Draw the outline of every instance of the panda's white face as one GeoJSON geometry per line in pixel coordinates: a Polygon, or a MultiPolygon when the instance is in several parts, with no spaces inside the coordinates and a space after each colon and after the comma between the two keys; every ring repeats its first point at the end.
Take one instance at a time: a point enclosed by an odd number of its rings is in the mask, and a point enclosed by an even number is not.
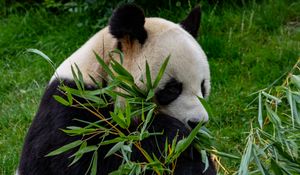
{"type": "MultiPolygon", "coordinates": [[[[95,35],[79,49],[60,65],[55,73],[61,78],[72,79],[71,65],[76,63],[82,72],[85,83],[92,84],[89,75],[100,81],[103,77],[103,71],[94,56],[94,51],[99,55],[108,63],[110,59],[108,52],[116,48],[120,49],[124,53],[123,65],[134,77],[138,86],[142,88],[146,86],[140,80],[141,76],[145,78],[145,65],[147,60],[150,66],[152,78],[155,78],[162,63],[170,54],[170,59],[163,77],[157,89],[155,89],[155,99],[159,107],[161,112],[178,119],[184,123],[189,127],[193,128],[198,122],[206,122],[208,119],[208,114],[197,97],[205,98],[209,95],[210,87],[210,74],[209,67],[206,56],[201,48],[194,38],[198,30],[200,19],[200,8],[193,10],[185,21],[181,25],[159,18],[145,18],[142,11],[137,7],[133,5],[127,5],[116,10],[111,18],[109,27],[103,29],[95,35]]],[[[55,79],[54,75],[51,80],[55,79]]]]}
{"type": "Polygon", "coordinates": [[[169,64],[162,82],[156,92],[156,98],[159,99],[159,95],[165,96],[161,94],[165,93],[168,96],[174,97],[168,101],[164,100],[165,105],[161,105],[161,111],[171,116],[173,116],[190,126],[195,126],[195,123],[208,121],[208,115],[205,109],[199,101],[198,97],[202,98],[206,98],[209,94],[210,90],[210,76],[209,67],[207,61],[206,56],[200,47],[192,37],[186,35],[188,34],[183,32],[174,36],[170,36],[170,44],[172,39],[174,41],[170,46],[172,52],[170,52],[171,56],[169,64]]]}
{"type": "MultiPolygon", "coordinates": [[[[146,59],[151,68],[152,78],[156,77],[159,70],[160,66],[168,55],[170,55],[170,59],[163,77],[158,87],[155,91],[155,97],[161,112],[176,118],[183,122],[189,127],[193,127],[200,122],[208,122],[208,115],[205,109],[199,101],[198,97],[205,98],[209,95],[210,89],[210,74],[208,62],[205,54],[194,38],[179,25],[163,19],[157,18],[146,18],[145,28],[148,33],[148,37],[143,46],[139,49],[139,53],[135,56],[134,60],[135,65],[132,66],[133,62],[129,63],[131,66],[129,70],[134,75],[136,80],[139,80],[141,74],[145,73],[145,61],[146,59]]],[[[137,81],[137,84],[143,85],[137,81]]]]}

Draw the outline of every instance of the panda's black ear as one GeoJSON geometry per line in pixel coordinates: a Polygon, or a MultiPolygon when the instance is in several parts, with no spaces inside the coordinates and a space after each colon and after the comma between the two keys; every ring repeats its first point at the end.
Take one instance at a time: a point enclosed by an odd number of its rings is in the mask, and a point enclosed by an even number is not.
{"type": "Polygon", "coordinates": [[[201,17],[201,10],[200,6],[198,6],[194,8],[187,17],[187,18],[180,23],[181,26],[187,31],[195,38],[196,38],[199,30],[201,17]]]}
{"type": "Polygon", "coordinates": [[[132,4],[125,4],[116,9],[113,14],[110,20],[109,25],[109,30],[112,35],[116,38],[118,39],[122,39],[123,37],[128,36],[132,40],[137,39],[141,44],[145,44],[144,43],[147,38],[147,33],[144,27],[145,19],[145,17],[142,9],[137,6],[138,5],[132,4]]]}

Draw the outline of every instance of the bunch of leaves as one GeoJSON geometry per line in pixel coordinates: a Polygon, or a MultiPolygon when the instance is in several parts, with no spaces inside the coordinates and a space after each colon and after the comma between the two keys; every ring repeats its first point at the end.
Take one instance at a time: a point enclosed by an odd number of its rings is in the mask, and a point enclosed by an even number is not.
{"type": "MultiPolygon", "coordinates": [[[[204,161],[208,165],[207,153],[202,151],[202,141],[207,141],[212,137],[205,131],[205,137],[202,137],[203,133],[200,128],[203,124],[199,123],[189,136],[177,141],[177,137],[170,143],[166,140],[165,146],[163,154],[159,158],[155,155],[144,150],[141,145],[141,141],[148,137],[162,134],[164,133],[149,133],[148,128],[157,110],[157,106],[154,102],[154,90],[158,85],[163,75],[168,63],[170,56],[167,57],[163,63],[155,78],[151,78],[150,65],[146,62],[145,68],[145,77],[140,79],[145,86],[144,90],[137,86],[133,77],[122,65],[123,59],[123,55],[120,51],[116,50],[111,53],[111,59],[109,63],[105,63],[103,59],[96,54],[96,58],[107,75],[107,84],[104,88],[101,83],[90,77],[93,82],[99,87],[95,90],[87,90],[84,85],[83,76],[77,65],[72,66],[72,71],[76,88],[69,87],[61,83],[60,90],[66,95],[62,97],[57,95],[53,96],[57,101],[66,106],[86,109],[92,113],[98,118],[97,122],[93,122],[78,120],[78,121],[86,124],[86,127],[70,126],[62,130],[67,134],[73,136],[81,136],[82,140],[77,140],[49,153],[47,156],[55,156],[77,148],[77,150],[70,158],[73,160],[70,166],[79,161],[82,156],[87,153],[93,152],[93,154],[88,172],[96,175],[97,169],[98,150],[101,146],[110,145],[111,149],[106,153],[105,157],[116,155],[122,157],[122,163],[118,169],[110,174],[140,174],[150,170],[160,174],[172,174],[176,165],[176,160],[184,150],[188,148],[197,137],[198,139],[197,143],[199,150],[199,154],[205,154],[206,158],[204,161]],[[131,153],[134,146],[145,158],[146,162],[137,162],[131,161],[131,153]],[[107,107],[113,103],[114,110],[109,113],[109,116],[103,116],[99,109],[107,107]],[[130,129],[131,123],[137,116],[141,122],[137,128],[133,131],[130,129]],[[98,145],[89,145],[88,140],[96,136],[100,138],[98,145]],[[119,55],[119,61],[114,59],[113,54],[119,55]],[[77,99],[84,99],[84,102],[77,99]],[[207,138],[203,140],[200,137],[207,138]]],[[[34,50],[28,50],[39,54],[49,61],[49,58],[44,56],[40,51],[34,50]]]]}
{"type": "Polygon", "coordinates": [[[276,86],[273,84],[267,88],[254,93],[258,95],[258,113],[257,120],[253,120],[251,123],[251,129],[246,140],[247,142],[245,147],[237,174],[241,175],[250,174],[261,174],[266,175],[273,174],[277,175],[288,174],[300,174],[300,151],[299,147],[300,143],[300,77],[299,72],[300,58],[298,61],[290,72],[282,85],[276,86]]]}
{"type": "MultiPolygon", "coordinates": [[[[213,162],[216,169],[217,169],[218,173],[230,174],[229,172],[229,168],[224,165],[224,159],[222,158],[229,159],[230,159],[234,161],[240,161],[241,157],[236,154],[225,152],[219,150],[218,146],[220,142],[217,137],[216,137],[204,126],[198,130],[198,131],[192,143],[194,147],[201,155],[202,161],[205,165],[203,172],[205,172],[209,166],[209,160],[208,158],[212,159],[213,162]]],[[[213,111],[207,101],[201,98],[198,98],[203,106],[206,110],[210,118],[214,117],[213,111]]]]}

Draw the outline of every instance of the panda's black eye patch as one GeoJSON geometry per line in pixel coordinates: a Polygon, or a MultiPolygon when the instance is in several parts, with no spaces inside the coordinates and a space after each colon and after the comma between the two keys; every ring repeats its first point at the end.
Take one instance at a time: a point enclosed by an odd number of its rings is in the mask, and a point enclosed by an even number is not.
{"type": "Polygon", "coordinates": [[[157,91],[155,95],[157,102],[161,105],[167,105],[173,101],[181,94],[182,90],[182,83],[178,82],[176,79],[172,78],[164,87],[164,88],[157,91]]]}
{"type": "Polygon", "coordinates": [[[201,83],[201,91],[204,98],[208,95],[207,94],[205,86],[205,81],[204,79],[201,83]]]}

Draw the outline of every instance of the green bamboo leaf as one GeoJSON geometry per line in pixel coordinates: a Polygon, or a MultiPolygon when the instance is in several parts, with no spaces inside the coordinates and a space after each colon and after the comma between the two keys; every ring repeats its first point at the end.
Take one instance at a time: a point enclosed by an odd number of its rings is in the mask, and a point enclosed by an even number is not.
{"type": "Polygon", "coordinates": [[[146,130],[146,129],[149,125],[150,122],[153,117],[154,108],[150,110],[147,114],[145,121],[143,123],[142,130],[141,128],[140,140],[141,140],[145,139],[141,136],[145,136],[143,134],[146,130]]]}
{"type": "Polygon", "coordinates": [[[42,57],[52,65],[54,65],[54,64],[50,58],[45,54],[41,51],[37,49],[33,49],[31,48],[26,50],[28,51],[26,52],[31,52],[36,54],[42,57]]]}
{"type": "Polygon", "coordinates": [[[178,142],[175,148],[175,153],[179,155],[178,156],[190,145],[199,131],[199,130],[201,127],[203,123],[201,122],[199,122],[196,127],[192,130],[188,137],[183,139],[178,142]]]}
{"type": "Polygon", "coordinates": [[[79,88],[77,89],[82,91],[83,90],[80,82],[78,76],[75,71],[73,66],[72,64],[71,68],[73,79],[75,83],[77,88],[79,88]]]}
{"type": "Polygon", "coordinates": [[[126,76],[117,74],[115,77],[115,79],[119,80],[120,82],[125,83],[130,87],[134,85],[134,82],[131,78],[131,77],[126,76]]]}
{"type": "Polygon", "coordinates": [[[268,112],[270,121],[274,124],[274,126],[278,127],[276,128],[280,128],[282,127],[281,123],[281,119],[279,118],[278,114],[271,109],[268,104],[264,105],[266,106],[267,112],[268,112]]]}
{"type": "Polygon", "coordinates": [[[133,92],[137,95],[134,96],[137,96],[145,98],[146,94],[147,96],[146,92],[145,92],[141,89],[140,89],[135,83],[132,87],[133,92]]]}
{"type": "MultiPolygon", "coordinates": [[[[117,96],[124,97],[126,99],[130,98],[133,96],[126,94],[128,93],[124,93],[116,91],[110,91],[107,93],[115,94],[117,96]]],[[[111,94],[111,96],[112,96],[112,95],[111,94]]]]}
{"type": "Polygon", "coordinates": [[[148,101],[153,98],[155,94],[153,89],[150,89],[147,96],[146,101],[148,101]]]}
{"type": "Polygon", "coordinates": [[[103,141],[99,144],[101,145],[107,145],[120,142],[126,141],[126,139],[122,137],[118,137],[113,139],[103,141]]]}
{"type": "Polygon", "coordinates": [[[63,105],[68,106],[72,105],[70,103],[60,96],[56,95],[53,95],[53,98],[58,102],[62,104],[63,105]]]}
{"type": "Polygon", "coordinates": [[[122,128],[124,129],[128,127],[127,126],[124,120],[124,116],[123,118],[122,115],[122,114],[123,113],[119,112],[116,114],[112,112],[110,112],[110,114],[113,120],[114,121],[122,128]],[[123,119],[121,119],[122,117],[123,119]]]}
{"type": "Polygon", "coordinates": [[[213,139],[213,138],[209,130],[204,126],[202,127],[201,128],[197,134],[197,137],[199,133],[201,136],[204,136],[209,139],[213,139]]]}
{"type": "Polygon", "coordinates": [[[300,124],[300,116],[298,111],[297,102],[298,104],[297,99],[298,101],[297,96],[296,94],[292,94],[291,88],[290,90],[288,87],[286,94],[287,92],[287,98],[290,106],[291,114],[293,128],[295,128],[295,124],[294,124],[296,120],[296,122],[299,126],[300,124]]]}
{"type": "Polygon", "coordinates": [[[292,75],[291,78],[291,83],[297,86],[297,88],[300,88],[300,75],[292,75]]]}
{"type": "Polygon", "coordinates": [[[82,94],[82,98],[83,98],[89,103],[94,103],[98,105],[106,105],[108,104],[104,101],[103,97],[94,95],[91,95],[84,93],[82,94]]]}
{"type": "Polygon", "coordinates": [[[297,160],[291,155],[286,151],[283,149],[282,145],[278,142],[274,142],[273,145],[281,156],[285,158],[292,163],[297,163],[297,160]]]}
{"type": "Polygon", "coordinates": [[[159,71],[153,84],[152,88],[155,89],[158,85],[165,71],[170,58],[170,54],[165,60],[161,66],[159,71]]]}
{"type": "Polygon", "coordinates": [[[297,98],[296,95],[292,95],[292,100],[293,98],[292,103],[293,107],[294,119],[299,126],[300,124],[300,117],[298,109],[298,105],[300,102],[298,103],[296,99],[297,98]]]}
{"type": "Polygon", "coordinates": [[[150,68],[148,63],[146,60],[146,85],[148,90],[153,89],[152,86],[152,81],[151,77],[150,68]]]}
{"type": "Polygon", "coordinates": [[[250,160],[252,156],[251,156],[253,144],[253,135],[249,135],[248,137],[248,141],[247,142],[246,147],[242,156],[242,161],[241,159],[240,167],[238,171],[238,175],[248,175],[248,168],[250,161],[250,160]]]}
{"type": "Polygon", "coordinates": [[[61,88],[60,89],[65,92],[69,93],[76,96],[81,97],[83,92],[82,90],[81,92],[81,90],[68,87],[68,86],[63,85],[59,87],[61,88]]]}
{"type": "Polygon", "coordinates": [[[123,147],[124,146],[124,142],[119,142],[115,144],[107,153],[104,158],[108,157],[120,150],[122,146],[123,147]]]}
{"type": "Polygon", "coordinates": [[[295,126],[295,115],[298,115],[297,108],[297,107],[292,97],[292,92],[291,94],[290,89],[287,89],[286,93],[287,95],[288,102],[290,106],[291,113],[292,125],[294,129],[295,126]]]}
{"type": "Polygon", "coordinates": [[[114,49],[114,50],[109,52],[109,55],[111,59],[115,59],[114,58],[112,54],[113,53],[114,53],[118,54],[120,59],[120,63],[123,64],[124,55],[123,52],[118,49],[114,49]]]}
{"type": "Polygon", "coordinates": [[[70,105],[74,104],[73,103],[73,98],[71,93],[67,92],[66,93],[69,104],[70,105]]]}
{"type": "Polygon", "coordinates": [[[75,153],[70,157],[72,157],[76,156],[90,152],[95,151],[99,148],[98,147],[94,145],[89,145],[91,146],[82,147],[84,148],[80,149],[75,153]]]}
{"type": "Polygon", "coordinates": [[[175,154],[175,149],[177,145],[177,142],[178,134],[177,132],[175,136],[172,140],[171,147],[168,145],[167,151],[168,150],[166,154],[167,156],[165,160],[165,164],[167,164],[171,163],[175,160],[176,160],[177,157],[175,157],[179,155],[176,152],[175,154]]]}
{"type": "Polygon", "coordinates": [[[130,135],[126,136],[125,140],[136,141],[140,140],[139,139],[139,135],[141,134],[133,134],[135,135],[130,135]]]}
{"type": "Polygon", "coordinates": [[[129,100],[126,100],[125,115],[125,120],[127,127],[129,127],[131,123],[131,107],[128,101],[129,100]]]}
{"type": "MultiPolygon", "coordinates": [[[[80,90],[71,88],[66,86],[63,86],[59,88],[67,93],[68,96],[70,93],[70,97],[67,98],[71,98],[72,96],[73,95],[78,97],[83,98],[90,102],[93,102],[99,105],[105,105],[106,103],[103,99],[103,95],[102,97],[99,95],[102,95],[110,88],[90,91],[86,90],[80,90]]],[[[72,102],[73,101],[69,99],[69,101],[70,101],[72,102]]]]}
{"type": "MultiPolygon", "coordinates": [[[[124,145],[122,148],[122,150],[129,152],[132,152],[131,146],[127,145],[124,145]]],[[[130,138],[129,140],[131,140],[130,138]]]]}
{"type": "Polygon", "coordinates": [[[198,98],[202,105],[204,107],[208,114],[209,118],[213,117],[214,116],[212,110],[206,100],[200,97],[198,97],[198,98]]]}
{"type": "MultiPolygon", "coordinates": [[[[75,156],[73,160],[69,166],[70,167],[71,166],[80,160],[80,158],[84,155],[82,154],[75,155],[73,154],[75,156]]],[[[79,149],[80,150],[86,147],[87,146],[87,142],[85,140],[81,145],[79,149]]]]}
{"type": "Polygon", "coordinates": [[[113,79],[115,78],[113,77],[115,77],[113,73],[109,67],[99,55],[95,52],[94,53],[95,55],[97,60],[106,73],[113,79]]]}
{"type": "Polygon", "coordinates": [[[300,93],[295,91],[291,91],[291,92],[293,95],[293,99],[298,103],[300,103],[300,93]]]}
{"type": "Polygon", "coordinates": [[[84,84],[83,76],[77,64],[75,62],[75,65],[77,72],[78,81],[80,84],[82,88],[83,90],[85,85],[84,84]]]}
{"type": "MultiPolygon", "coordinates": [[[[141,119],[143,123],[145,120],[144,104],[143,101],[142,99],[141,109],[139,109],[141,112],[141,119]]],[[[135,112],[137,111],[135,111],[131,114],[134,116],[138,116],[140,115],[136,115],[135,112]]]]}
{"type": "Polygon", "coordinates": [[[117,74],[127,77],[127,79],[131,81],[132,82],[134,82],[134,79],[132,75],[120,64],[116,61],[114,60],[110,61],[112,62],[111,66],[112,68],[117,74]]]}
{"type": "Polygon", "coordinates": [[[131,115],[134,116],[139,116],[144,112],[146,112],[154,108],[156,108],[156,105],[154,104],[152,105],[146,106],[141,109],[139,109],[135,111],[133,111],[131,115]]]}
{"type": "Polygon", "coordinates": [[[259,170],[260,171],[262,175],[269,175],[268,171],[267,170],[264,165],[259,158],[256,152],[256,148],[255,150],[256,147],[253,147],[255,148],[251,151],[253,152],[253,156],[257,166],[258,166],[259,170]]]}
{"type": "Polygon", "coordinates": [[[51,66],[53,70],[55,73],[56,77],[57,78],[59,78],[56,72],[54,71],[56,71],[55,65],[51,59],[45,54],[41,51],[40,50],[29,48],[31,49],[27,49],[27,53],[28,52],[34,53],[40,56],[46,60],[51,66]]]}
{"type": "Polygon", "coordinates": [[[263,123],[262,108],[262,96],[260,91],[259,95],[258,100],[259,98],[258,105],[258,122],[261,129],[263,128],[263,123]]]}
{"type": "Polygon", "coordinates": [[[142,173],[142,169],[141,165],[136,164],[135,173],[135,175],[141,175],[142,173]]]}
{"type": "Polygon", "coordinates": [[[75,135],[83,135],[95,132],[96,131],[98,130],[95,128],[85,128],[74,126],[70,126],[68,127],[66,128],[68,129],[62,129],[62,131],[72,136],[75,135]]]}
{"type": "Polygon", "coordinates": [[[53,151],[46,155],[46,157],[58,155],[65,152],[70,150],[82,144],[83,142],[82,140],[79,140],[72,142],[62,147],[60,147],[60,148],[53,151]]]}
{"type": "Polygon", "coordinates": [[[211,152],[216,155],[223,157],[226,157],[227,158],[240,160],[241,158],[241,157],[231,154],[226,153],[216,150],[208,150],[211,152]]]}
{"type": "Polygon", "coordinates": [[[117,115],[120,120],[126,125],[124,126],[127,126],[126,123],[125,117],[122,110],[120,109],[119,108],[117,115]]]}
{"type": "MultiPolygon", "coordinates": [[[[88,75],[91,80],[92,80],[93,84],[94,84],[99,88],[97,89],[101,89],[104,88],[102,82],[98,80],[97,80],[92,76],[90,74],[88,75]]],[[[103,76],[102,78],[104,79],[103,76]]]]}
{"type": "Polygon", "coordinates": [[[207,154],[205,150],[202,150],[200,151],[201,153],[202,164],[203,162],[205,166],[203,171],[201,172],[203,173],[208,169],[209,165],[208,155],[207,154]]]}
{"type": "Polygon", "coordinates": [[[109,173],[109,175],[126,175],[130,174],[130,167],[127,167],[127,164],[122,164],[118,169],[114,171],[109,173]]]}
{"type": "Polygon", "coordinates": [[[261,92],[262,94],[263,95],[268,98],[275,101],[277,104],[281,103],[282,101],[278,98],[263,91],[261,92]]]}
{"type": "Polygon", "coordinates": [[[177,133],[176,135],[172,141],[171,150],[170,154],[171,156],[174,155],[175,149],[177,145],[177,141],[178,135],[177,133]]]}
{"type": "Polygon", "coordinates": [[[169,146],[167,137],[165,140],[164,151],[165,157],[167,157],[169,148],[168,146],[169,146]]]}
{"type": "Polygon", "coordinates": [[[161,173],[159,174],[163,174],[164,168],[163,169],[162,165],[160,161],[154,153],[152,153],[153,161],[154,162],[149,162],[149,165],[154,166],[152,167],[161,173]]]}
{"type": "Polygon", "coordinates": [[[179,154],[183,152],[189,145],[189,140],[186,138],[183,139],[179,141],[178,142],[175,148],[175,153],[178,154],[179,157],[179,154]]]}
{"type": "Polygon", "coordinates": [[[136,85],[129,85],[122,82],[121,82],[118,87],[125,91],[130,95],[134,97],[138,96],[142,96],[143,97],[144,95],[140,89],[136,87],[134,86],[136,85]]]}
{"type": "Polygon", "coordinates": [[[154,161],[148,153],[143,149],[140,150],[145,157],[146,159],[149,163],[154,162],[154,161]]]}
{"type": "Polygon", "coordinates": [[[93,155],[92,161],[91,174],[92,175],[96,175],[97,173],[97,169],[98,157],[98,153],[96,150],[93,155]]]}

